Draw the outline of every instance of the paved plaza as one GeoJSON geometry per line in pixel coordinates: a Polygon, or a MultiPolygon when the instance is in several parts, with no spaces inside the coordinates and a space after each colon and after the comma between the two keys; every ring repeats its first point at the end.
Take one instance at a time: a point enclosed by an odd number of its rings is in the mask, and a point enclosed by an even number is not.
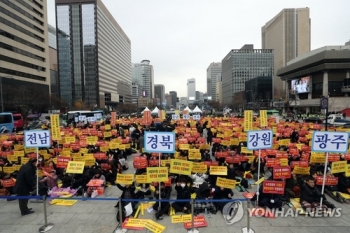
{"type": "MultiPolygon", "coordinates": [[[[65,206],[47,205],[48,222],[53,223],[54,227],[48,232],[53,233],[113,233],[118,224],[116,220],[116,215],[117,209],[113,207],[117,202],[113,200],[98,200],[97,197],[92,200],[84,201],[80,200],[72,206],[65,206]]],[[[302,216],[295,218],[290,217],[286,218],[279,217],[275,218],[251,217],[251,228],[257,233],[313,233],[328,233],[332,232],[343,233],[348,233],[350,225],[350,205],[337,203],[330,198],[327,199],[342,209],[342,216],[338,218],[324,217],[318,218],[314,218],[302,216]]],[[[36,213],[25,216],[21,216],[19,209],[17,200],[8,202],[6,199],[0,199],[0,233],[30,233],[39,232],[39,228],[44,224],[44,212],[43,203],[29,203],[28,207],[33,209],[36,213]]],[[[227,225],[220,211],[215,215],[205,216],[208,226],[204,228],[198,228],[199,232],[242,233],[242,228],[247,226],[247,215],[246,213],[241,221],[232,225],[227,225]]],[[[165,216],[163,220],[157,222],[167,227],[164,232],[171,233],[175,233],[187,232],[182,223],[172,224],[170,217],[165,216]]],[[[118,198],[122,193],[115,185],[107,188],[103,197],[108,198],[118,198]]],[[[148,213],[145,210],[145,215],[138,217],[155,220],[153,213],[148,213]]],[[[125,173],[134,173],[132,166],[132,155],[128,159],[131,168],[125,173]]],[[[234,198],[243,198],[242,194],[234,189],[234,198]]],[[[126,232],[148,232],[145,228],[143,231],[137,231],[129,230],[126,232]]],[[[177,194],[173,191],[171,199],[175,199],[177,194]]],[[[254,187],[249,191],[254,191],[254,187]]],[[[246,201],[244,205],[246,208],[246,201]]]]}

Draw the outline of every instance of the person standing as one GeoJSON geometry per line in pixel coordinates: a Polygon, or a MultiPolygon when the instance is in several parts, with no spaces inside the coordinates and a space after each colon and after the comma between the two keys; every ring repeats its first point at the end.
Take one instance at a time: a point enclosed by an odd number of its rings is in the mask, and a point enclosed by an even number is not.
{"type": "MultiPolygon", "coordinates": [[[[19,196],[29,196],[31,191],[33,191],[36,187],[36,173],[37,159],[30,159],[26,164],[21,167],[18,173],[16,182],[14,188],[14,192],[19,196]]],[[[32,208],[28,208],[28,199],[19,199],[19,206],[22,216],[34,213],[35,212],[30,209],[32,208]]]]}

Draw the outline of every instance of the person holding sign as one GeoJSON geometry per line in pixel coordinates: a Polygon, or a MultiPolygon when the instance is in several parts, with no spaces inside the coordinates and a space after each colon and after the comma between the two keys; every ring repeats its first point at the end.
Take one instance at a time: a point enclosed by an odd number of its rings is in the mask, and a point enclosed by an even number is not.
{"type": "MultiPolygon", "coordinates": [[[[156,211],[158,211],[155,215],[156,219],[158,220],[162,220],[163,218],[162,216],[167,213],[169,213],[170,206],[169,202],[162,202],[161,204],[161,208],[158,212],[159,204],[159,202],[157,202],[153,205],[153,209],[156,211]]],[[[161,198],[160,199],[169,199],[171,194],[171,187],[166,187],[164,182],[161,182],[160,185],[160,194],[161,198]]],[[[154,197],[158,200],[159,200],[159,190],[156,190],[154,194],[154,197]]]]}
{"type": "MultiPolygon", "coordinates": [[[[177,198],[178,200],[185,199],[191,199],[191,191],[190,189],[186,184],[185,178],[184,180],[183,178],[176,184],[175,189],[177,192],[177,198]]],[[[172,206],[175,210],[175,212],[183,212],[187,214],[189,214],[191,209],[191,204],[188,202],[174,202],[173,204],[172,202],[172,206]]]]}
{"type": "MultiPolygon", "coordinates": [[[[232,199],[232,198],[234,194],[232,190],[230,189],[217,186],[216,187],[212,189],[214,189],[214,194],[213,198],[214,200],[225,199],[232,199]]],[[[216,208],[220,210],[222,212],[223,209],[227,202],[215,202],[214,204],[216,208]]]]}
{"type": "MultiPolygon", "coordinates": [[[[135,187],[132,185],[125,185],[124,187],[117,183],[117,186],[122,192],[121,198],[124,199],[136,199],[135,191],[135,187]]],[[[123,207],[124,207],[130,202],[123,202],[123,207]]],[[[133,209],[135,207],[136,203],[134,202],[132,202],[133,209]]],[[[117,208],[119,207],[119,201],[118,204],[114,207],[117,208]]]]}
{"type": "MultiPolygon", "coordinates": [[[[34,159],[30,159],[26,164],[21,167],[18,173],[16,182],[14,188],[14,192],[19,196],[29,196],[31,191],[33,191],[36,187],[36,167],[38,162],[36,158],[34,159]]],[[[35,212],[28,208],[28,199],[18,199],[19,203],[19,206],[22,216],[34,213],[35,212]]]]}

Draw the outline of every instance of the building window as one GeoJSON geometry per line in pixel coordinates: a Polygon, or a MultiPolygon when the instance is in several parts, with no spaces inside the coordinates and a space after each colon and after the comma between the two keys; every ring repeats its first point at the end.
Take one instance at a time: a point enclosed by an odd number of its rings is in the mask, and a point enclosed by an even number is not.
{"type": "Polygon", "coordinates": [[[312,86],[313,87],[312,90],[312,97],[313,99],[318,98],[320,98],[323,94],[323,83],[321,82],[319,83],[313,83],[312,86]]]}
{"type": "Polygon", "coordinates": [[[341,89],[343,85],[343,81],[329,81],[328,83],[328,87],[329,97],[339,97],[344,96],[344,93],[341,92],[341,89]]]}
{"type": "Polygon", "coordinates": [[[23,39],[12,34],[0,29],[0,35],[1,35],[8,38],[20,43],[21,43],[25,45],[38,50],[42,52],[46,51],[45,50],[45,49],[35,44],[23,39]]]}
{"type": "Polygon", "coordinates": [[[45,62],[45,58],[41,57],[36,55],[23,50],[12,46],[4,43],[0,42],[0,48],[6,49],[8,50],[16,53],[21,54],[24,56],[26,56],[40,61],[45,62]]]}
{"type": "Polygon", "coordinates": [[[26,62],[13,58],[2,55],[0,55],[0,60],[3,61],[4,61],[14,64],[26,67],[40,71],[45,71],[46,69],[46,68],[30,63],[26,62]]]}
{"type": "Polygon", "coordinates": [[[16,76],[32,79],[42,81],[46,81],[46,78],[44,77],[30,74],[18,71],[4,68],[0,68],[0,73],[3,73],[11,75],[16,76]]]}

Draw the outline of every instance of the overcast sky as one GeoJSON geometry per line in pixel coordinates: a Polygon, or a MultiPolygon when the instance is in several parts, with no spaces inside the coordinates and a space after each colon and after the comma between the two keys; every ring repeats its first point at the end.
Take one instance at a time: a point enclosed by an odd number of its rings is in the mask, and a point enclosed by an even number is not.
{"type": "MultiPolygon", "coordinates": [[[[261,49],[261,27],[276,15],[284,8],[298,8],[309,7],[311,22],[311,50],[328,45],[343,45],[350,40],[350,19],[349,14],[350,0],[338,0],[334,1],[328,0],[103,0],[103,2],[130,39],[131,41],[132,63],[138,63],[145,59],[150,61],[154,68],[155,84],[164,84],[166,93],[170,91],[178,91],[178,96],[183,97],[187,95],[186,82],[188,78],[195,78],[197,91],[206,92],[206,70],[211,62],[221,62],[231,49],[239,49],[245,44],[254,44],[254,48],[261,49]]],[[[48,0],[48,23],[56,27],[55,20],[54,0],[48,0]]]]}

